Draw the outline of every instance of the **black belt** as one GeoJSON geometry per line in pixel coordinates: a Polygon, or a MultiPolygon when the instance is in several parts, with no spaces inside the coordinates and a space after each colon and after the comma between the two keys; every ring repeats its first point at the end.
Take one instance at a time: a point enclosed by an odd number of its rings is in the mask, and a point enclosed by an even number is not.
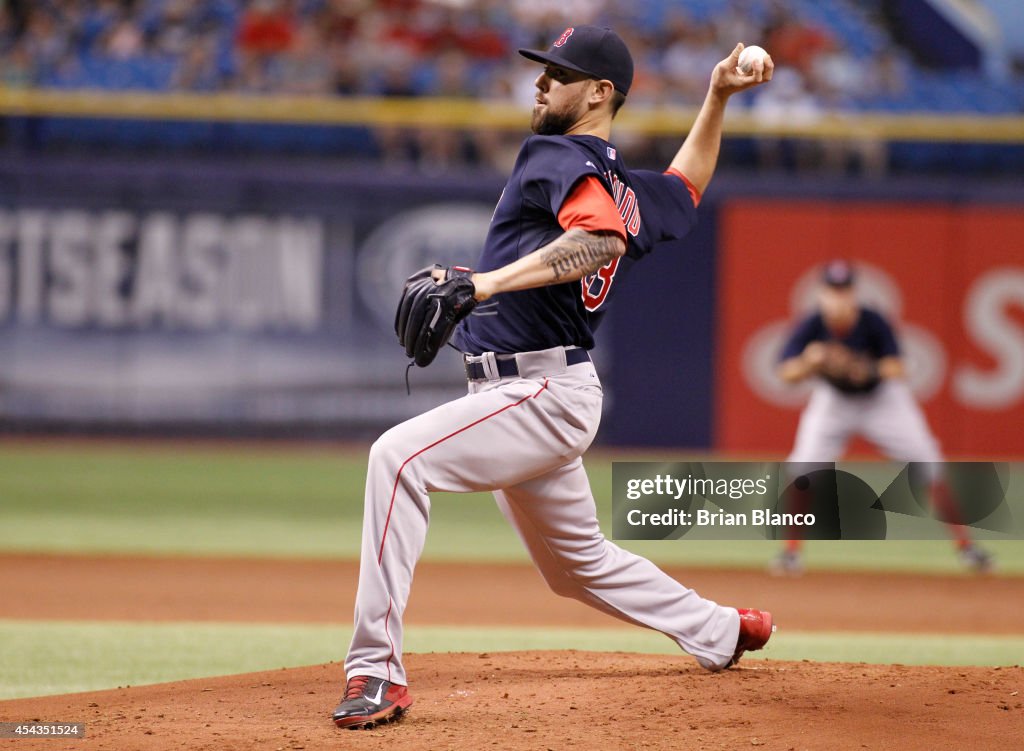
{"type": "MultiPolygon", "coordinates": [[[[515,377],[520,375],[514,355],[498,355],[495,359],[499,377],[515,377]]],[[[482,362],[465,362],[466,378],[471,381],[486,380],[487,376],[482,362]]],[[[589,353],[585,348],[565,349],[566,361],[567,366],[590,361],[589,353]]]]}

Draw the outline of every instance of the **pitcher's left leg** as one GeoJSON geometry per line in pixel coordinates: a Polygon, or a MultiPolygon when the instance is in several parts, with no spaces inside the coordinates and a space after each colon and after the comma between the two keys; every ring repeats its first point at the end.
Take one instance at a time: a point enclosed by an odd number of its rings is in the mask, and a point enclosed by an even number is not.
{"type": "Polygon", "coordinates": [[[619,619],[659,631],[670,637],[703,666],[713,670],[729,666],[735,657],[740,629],[740,617],[736,609],[720,606],[682,585],[646,559],[621,548],[605,538],[599,528],[594,501],[581,459],[577,459],[540,477],[494,493],[499,506],[516,529],[546,581],[557,594],[577,599],[619,619]]]}

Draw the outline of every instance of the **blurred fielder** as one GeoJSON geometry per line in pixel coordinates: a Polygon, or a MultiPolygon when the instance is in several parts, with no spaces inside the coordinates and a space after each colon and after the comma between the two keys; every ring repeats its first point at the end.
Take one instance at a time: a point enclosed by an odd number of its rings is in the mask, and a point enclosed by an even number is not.
{"type": "MultiPolygon", "coordinates": [[[[818,310],[798,323],[783,348],[777,373],[787,384],[817,378],[809,401],[801,415],[794,446],[786,462],[801,463],[833,463],[843,455],[851,438],[860,434],[892,461],[942,463],[941,449],[906,381],[904,363],[892,326],[879,312],[859,305],[855,289],[855,268],[845,260],[833,260],[823,268],[818,310]]],[[[961,560],[970,569],[984,573],[992,568],[991,556],[972,542],[964,526],[950,525],[961,560]]],[[[791,539],[772,565],[773,573],[794,575],[801,573],[800,539],[791,539]]],[[[932,503],[948,521],[958,518],[947,485],[937,472],[930,485],[932,503]]]]}

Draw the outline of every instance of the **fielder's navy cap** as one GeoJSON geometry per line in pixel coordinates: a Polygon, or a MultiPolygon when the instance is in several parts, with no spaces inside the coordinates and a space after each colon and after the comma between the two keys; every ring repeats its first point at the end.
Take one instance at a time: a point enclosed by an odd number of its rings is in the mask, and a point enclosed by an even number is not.
{"type": "Polygon", "coordinates": [[[615,89],[624,95],[628,94],[633,78],[634,66],[632,57],[624,41],[611,29],[589,25],[568,27],[547,51],[519,49],[519,54],[533,61],[556,65],[602,80],[611,80],[615,89]]]}
{"type": "Polygon", "coordinates": [[[822,273],[822,281],[826,284],[833,287],[849,287],[854,283],[856,274],[852,265],[846,260],[837,259],[829,262],[825,266],[822,273]]]}

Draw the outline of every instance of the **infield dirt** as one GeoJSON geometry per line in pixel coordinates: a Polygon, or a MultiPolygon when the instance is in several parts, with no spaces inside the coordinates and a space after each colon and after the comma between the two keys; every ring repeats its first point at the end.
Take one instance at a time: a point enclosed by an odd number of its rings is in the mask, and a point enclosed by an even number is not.
{"type": "MultiPolygon", "coordinates": [[[[928,667],[744,660],[739,667],[712,676],[684,656],[559,651],[479,654],[413,654],[407,659],[416,704],[403,722],[370,731],[338,731],[328,718],[345,682],[341,663],[105,691],[0,702],[0,720],[85,721],[89,736],[81,741],[0,740],[0,748],[23,750],[66,748],[157,751],[172,749],[510,749],[901,749],[1020,749],[1024,732],[1024,668],[928,667]]],[[[344,562],[0,555],[0,618],[334,622],[348,621],[357,566],[344,562]]],[[[772,608],[781,629],[1019,634],[1024,618],[1022,579],[821,573],[778,581],[756,571],[668,570],[681,581],[721,603],[772,608]]],[[[616,622],[581,605],[549,594],[531,567],[424,563],[419,569],[408,622],[424,624],[566,626],[616,626],[616,622]]]]}

